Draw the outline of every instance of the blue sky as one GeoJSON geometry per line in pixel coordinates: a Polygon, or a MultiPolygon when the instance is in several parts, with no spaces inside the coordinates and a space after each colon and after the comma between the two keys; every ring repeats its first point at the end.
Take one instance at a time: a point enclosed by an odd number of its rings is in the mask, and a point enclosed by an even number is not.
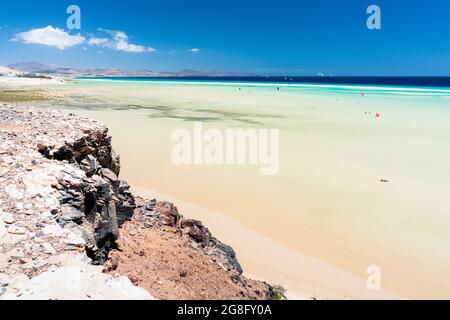
{"type": "Polygon", "coordinates": [[[320,72],[336,75],[450,75],[450,0],[372,0],[291,0],[268,1],[240,0],[179,0],[73,1],[57,0],[29,1],[1,1],[0,8],[0,64],[30,61],[37,61],[50,65],[76,67],[110,67],[164,71],[176,71],[184,69],[252,72],[261,74],[282,75],[315,75],[320,72]],[[382,30],[369,30],[366,26],[366,8],[372,4],[376,4],[381,8],[382,30]],[[74,3],[81,8],[81,30],[66,30],[66,8],[74,3]],[[37,35],[44,39],[47,32],[67,40],[63,46],[32,43],[37,35]]]}

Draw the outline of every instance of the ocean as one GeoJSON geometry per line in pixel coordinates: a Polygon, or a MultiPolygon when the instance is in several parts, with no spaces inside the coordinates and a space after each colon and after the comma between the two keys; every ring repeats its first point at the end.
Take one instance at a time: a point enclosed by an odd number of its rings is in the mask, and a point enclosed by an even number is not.
{"type": "Polygon", "coordinates": [[[366,85],[410,86],[419,87],[445,87],[450,88],[450,77],[422,77],[418,76],[414,77],[357,77],[353,76],[343,77],[318,77],[278,76],[276,77],[272,76],[264,77],[260,76],[222,77],[211,77],[193,76],[191,77],[81,77],[78,79],[95,79],[99,80],[104,79],[110,80],[133,81],[176,81],[199,82],[205,81],[210,82],[259,83],[290,84],[333,84],[366,85]]]}

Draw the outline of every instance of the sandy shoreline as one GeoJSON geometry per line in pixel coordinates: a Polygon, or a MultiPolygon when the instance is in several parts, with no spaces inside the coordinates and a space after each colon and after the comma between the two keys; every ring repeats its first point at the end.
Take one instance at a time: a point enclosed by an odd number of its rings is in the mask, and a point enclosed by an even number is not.
{"type": "Polygon", "coordinates": [[[366,284],[366,280],[331,265],[323,261],[304,255],[281,244],[241,224],[227,215],[155,191],[132,185],[132,190],[135,194],[143,197],[163,199],[175,203],[181,212],[187,217],[201,220],[217,237],[234,248],[246,275],[254,279],[268,281],[274,284],[279,284],[287,288],[289,299],[405,299],[402,296],[386,290],[368,290],[366,284]]]}
{"type": "Polygon", "coordinates": [[[450,154],[433,142],[443,142],[448,125],[443,120],[448,112],[442,102],[446,97],[399,96],[367,93],[364,98],[351,92],[344,93],[303,91],[275,92],[269,89],[247,88],[241,92],[232,87],[222,88],[191,85],[172,86],[143,84],[126,85],[73,83],[66,86],[49,86],[48,93],[62,98],[53,107],[102,121],[108,125],[114,138],[114,144],[124,160],[123,177],[136,187],[139,194],[173,201],[185,216],[202,220],[218,238],[235,248],[247,275],[285,286],[296,297],[329,299],[350,298],[442,298],[448,291],[448,254],[445,250],[448,239],[446,210],[450,205],[445,196],[448,184],[447,171],[443,170],[443,164],[450,154]],[[190,127],[192,119],[213,119],[210,124],[217,126],[253,126],[246,120],[283,129],[282,162],[281,176],[271,179],[263,179],[255,174],[254,168],[175,167],[168,161],[170,153],[170,133],[174,128],[190,127]],[[366,287],[366,268],[371,265],[381,266],[383,273],[382,286],[390,291],[369,291],[366,287]],[[380,120],[371,116],[369,111],[382,113],[380,120]],[[390,183],[381,183],[379,179],[387,179],[390,183]]]}

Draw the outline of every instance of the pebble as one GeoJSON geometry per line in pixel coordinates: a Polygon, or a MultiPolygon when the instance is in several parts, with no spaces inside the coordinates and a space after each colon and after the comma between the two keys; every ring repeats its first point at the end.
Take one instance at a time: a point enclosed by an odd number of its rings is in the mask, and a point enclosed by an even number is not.
{"type": "Polygon", "coordinates": [[[115,182],[118,181],[118,178],[116,174],[114,173],[109,169],[102,169],[101,168],[100,173],[102,176],[103,177],[111,181],[111,182],[115,182]]]}
{"type": "Polygon", "coordinates": [[[64,232],[64,231],[60,226],[56,224],[51,224],[53,225],[48,225],[43,228],[42,231],[45,236],[60,236],[65,233],[64,232]]]}
{"type": "Polygon", "coordinates": [[[9,224],[14,224],[16,221],[12,215],[8,214],[4,214],[3,216],[3,220],[5,223],[11,225],[9,224]]]}
{"type": "Polygon", "coordinates": [[[21,257],[19,260],[21,264],[26,265],[27,269],[28,268],[32,266],[32,260],[28,258],[21,257]]]}
{"type": "Polygon", "coordinates": [[[188,271],[184,270],[180,272],[180,277],[184,277],[183,278],[187,277],[188,273],[188,271]]]}
{"type": "Polygon", "coordinates": [[[15,226],[11,226],[8,228],[8,232],[11,234],[18,235],[25,235],[27,233],[27,229],[26,229],[22,227],[15,226]]]}
{"type": "Polygon", "coordinates": [[[67,246],[72,247],[82,247],[86,245],[86,243],[82,237],[73,233],[71,233],[68,238],[67,241],[67,246]]]}
{"type": "Polygon", "coordinates": [[[23,197],[23,192],[19,190],[18,190],[17,186],[13,185],[9,185],[5,187],[4,188],[5,191],[11,198],[16,199],[22,199],[23,197]]]}
{"type": "Polygon", "coordinates": [[[50,243],[43,243],[42,246],[44,249],[44,251],[46,254],[53,255],[57,253],[56,251],[50,243]]]}
{"type": "Polygon", "coordinates": [[[25,255],[23,250],[19,248],[16,248],[5,254],[8,256],[12,258],[15,258],[20,259],[25,257],[25,255]]]}

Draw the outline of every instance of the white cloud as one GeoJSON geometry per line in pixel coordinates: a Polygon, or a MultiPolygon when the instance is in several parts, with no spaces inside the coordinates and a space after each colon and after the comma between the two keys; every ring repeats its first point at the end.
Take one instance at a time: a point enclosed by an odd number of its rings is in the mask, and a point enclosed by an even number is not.
{"type": "Polygon", "coordinates": [[[122,41],[126,42],[128,41],[128,37],[125,32],[119,31],[111,31],[112,36],[113,34],[114,39],[118,41],[122,41]]]}
{"type": "Polygon", "coordinates": [[[37,44],[55,47],[62,50],[84,43],[86,39],[79,34],[75,35],[71,35],[65,31],[61,29],[57,28],[53,28],[52,26],[48,26],[43,28],[32,29],[28,31],[15,34],[11,41],[15,41],[20,42],[27,44],[37,44]]]}
{"type": "Polygon", "coordinates": [[[138,53],[147,52],[154,52],[157,50],[156,49],[149,47],[145,47],[140,45],[130,44],[126,41],[125,40],[122,40],[115,42],[111,48],[119,51],[130,52],[138,53]]]}
{"type": "Polygon", "coordinates": [[[141,45],[131,44],[128,42],[129,38],[125,32],[108,30],[102,29],[98,29],[111,35],[111,39],[103,38],[93,38],[89,39],[88,44],[92,46],[97,46],[114,50],[126,52],[138,53],[149,52],[154,52],[158,50],[150,47],[146,47],[141,45]]]}
{"type": "Polygon", "coordinates": [[[55,47],[61,50],[64,50],[73,46],[86,43],[91,46],[110,49],[125,52],[139,53],[148,52],[153,52],[158,51],[155,48],[129,43],[129,37],[125,32],[100,29],[98,30],[110,34],[110,37],[99,37],[91,36],[88,40],[80,34],[72,35],[61,29],[49,26],[42,28],[32,29],[28,31],[15,34],[11,41],[21,42],[27,44],[38,44],[55,47]]]}
{"type": "Polygon", "coordinates": [[[88,44],[92,46],[101,46],[107,43],[109,40],[105,38],[97,38],[93,37],[95,38],[91,38],[88,40],[88,44]]]}
{"type": "Polygon", "coordinates": [[[192,49],[189,49],[187,50],[193,53],[197,53],[201,51],[200,50],[199,48],[190,48],[192,49]]]}

